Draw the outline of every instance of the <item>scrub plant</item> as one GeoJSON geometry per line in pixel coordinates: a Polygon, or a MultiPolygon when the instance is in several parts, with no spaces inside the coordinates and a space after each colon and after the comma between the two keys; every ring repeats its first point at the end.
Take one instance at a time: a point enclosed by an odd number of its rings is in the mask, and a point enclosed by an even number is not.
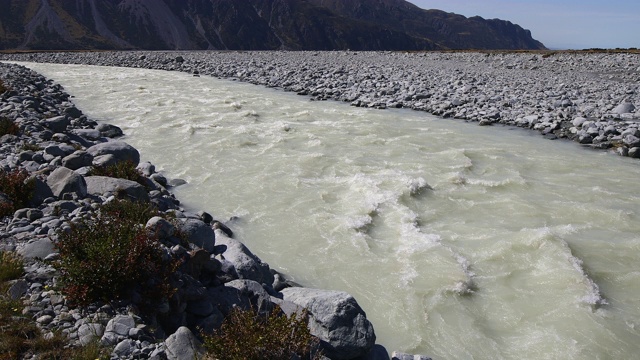
{"type": "Polygon", "coordinates": [[[252,310],[245,310],[238,307],[233,308],[223,321],[221,328],[213,333],[204,335],[204,345],[208,359],[251,360],[270,359],[274,360],[309,359],[321,359],[322,355],[318,349],[319,340],[312,335],[308,328],[308,315],[306,311],[300,314],[295,313],[288,317],[283,314],[277,306],[269,314],[262,314],[252,310]]]}
{"type": "Polygon", "coordinates": [[[146,187],[146,178],[136,169],[136,165],[130,159],[125,161],[121,161],[114,164],[109,165],[100,167],[96,167],[91,170],[88,175],[97,176],[104,176],[129,180],[134,181],[146,187]]]}
{"type": "Polygon", "coordinates": [[[30,178],[29,173],[25,170],[16,170],[9,172],[7,172],[0,170],[0,193],[5,194],[9,201],[0,201],[0,217],[10,215],[18,209],[27,207],[33,196],[35,189],[35,179],[30,178]]]}
{"type": "Polygon", "coordinates": [[[3,136],[8,134],[11,135],[18,135],[20,129],[18,125],[17,125],[11,120],[5,117],[0,117],[0,136],[3,136]]]}
{"type": "Polygon", "coordinates": [[[54,332],[52,336],[44,336],[41,330],[32,319],[26,317],[21,313],[23,306],[21,299],[12,299],[6,294],[11,280],[19,279],[24,273],[24,260],[13,252],[1,251],[0,256],[0,360],[8,360],[30,358],[36,353],[38,359],[66,359],[85,360],[108,359],[110,351],[99,346],[97,342],[91,343],[84,347],[76,348],[69,347],[69,341],[65,334],[54,332]]]}
{"type": "Polygon", "coordinates": [[[156,213],[150,203],[117,200],[102,206],[95,215],[70,224],[70,231],[62,232],[56,244],[61,257],[56,265],[61,274],[60,279],[63,293],[72,304],[87,305],[96,301],[109,301],[115,299],[131,299],[134,292],[140,295],[141,308],[161,301],[172,295],[173,289],[170,285],[170,277],[177,265],[175,261],[164,261],[163,252],[156,238],[145,230],[144,223],[156,213]]]}

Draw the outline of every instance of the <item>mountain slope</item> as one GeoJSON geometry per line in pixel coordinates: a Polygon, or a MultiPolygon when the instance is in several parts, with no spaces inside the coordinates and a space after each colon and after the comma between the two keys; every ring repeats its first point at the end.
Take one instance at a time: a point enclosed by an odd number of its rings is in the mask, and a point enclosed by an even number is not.
{"type": "Polygon", "coordinates": [[[341,49],[364,50],[416,50],[453,49],[536,49],[544,47],[532,38],[530,32],[506,21],[469,18],[436,10],[424,10],[402,0],[131,0],[0,0],[0,49],[142,49],[159,50],[163,49],[296,50],[328,50],[341,49]]]}

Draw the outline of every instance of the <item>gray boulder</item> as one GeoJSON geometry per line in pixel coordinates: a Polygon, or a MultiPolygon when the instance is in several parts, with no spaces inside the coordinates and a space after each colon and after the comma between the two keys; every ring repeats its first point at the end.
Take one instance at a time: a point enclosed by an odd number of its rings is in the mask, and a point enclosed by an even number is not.
{"type": "Polygon", "coordinates": [[[212,228],[201,220],[187,218],[185,219],[180,219],[179,228],[180,233],[184,235],[189,242],[199,247],[204,249],[210,253],[214,251],[216,236],[212,228]]]}
{"type": "Polygon", "coordinates": [[[79,341],[82,346],[86,346],[87,345],[96,339],[102,337],[104,332],[104,326],[99,323],[87,323],[80,326],[78,330],[78,335],[79,341]]]}
{"type": "Polygon", "coordinates": [[[54,196],[50,187],[43,181],[39,177],[34,177],[33,179],[35,183],[35,188],[30,204],[36,207],[42,204],[44,201],[46,199],[54,196]]]}
{"type": "Polygon", "coordinates": [[[273,284],[274,278],[269,268],[268,264],[264,263],[239,241],[228,237],[223,231],[219,229],[215,231],[217,244],[224,250],[222,255],[226,261],[232,263],[238,276],[242,279],[246,279],[253,280],[261,284],[273,284]]]}
{"type": "Polygon", "coordinates": [[[61,198],[64,194],[71,193],[76,194],[78,197],[83,198],[87,195],[87,186],[84,177],[65,167],[59,167],[52,172],[47,178],[46,182],[55,197],[61,198]]]}
{"type": "Polygon", "coordinates": [[[632,103],[628,102],[624,102],[615,107],[612,111],[612,113],[617,114],[633,113],[635,111],[635,107],[632,103]]]}
{"type": "Polygon", "coordinates": [[[175,232],[175,228],[170,222],[163,218],[158,216],[154,216],[146,224],[146,228],[149,233],[156,236],[159,240],[163,240],[173,236],[175,232]]]}
{"type": "Polygon", "coordinates": [[[201,343],[189,329],[183,326],[178,328],[176,332],[168,337],[165,342],[166,348],[166,353],[168,360],[186,360],[190,359],[203,358],[204,350],[201,343]]]}
{"type": "Polygon", "coordinates": [[[55,248],[53,242],[48,238],[41,238],[27,243],[18,248],[17,253],[26,259],[37,258],[44,259],[49,255],[55,252],[55,248]]]}
{"type": "Polygon", "coordinates": [[[252,280],[233,280],[223,285],[226,287],[238,290],[238,295],[242,297],[248,298],[251,304],[252,308],[257,310],[260,312],[270,312],[273,308],[273,303],[271,302],[271,298],[268,292],[258,283],[252,280]]]}
{"type": "Polygon", "coordinates": [[[102,123],[98,125],[97,124],[96,128],[101,134],[101,135],[106,137],[113,138],[118,137],[123,135],[123,131],[118,127],[114,125],[102,123]]]}
{"type": "Polygon", "coordinates": [[[76,170],[83,167],[87,166],[91,166],[93,161],[93,156],[85,151],[78,150],[62,159],[62,166],[63,166],[72,170],[76,170]]]}
{"type": "Polygon", "coordinates": [[[375,344],[376,338],[372,324],[366,319],[366,315],[352,296],[344,292],[304,288],[287,288],[282,290],[283,298],[307,309],[310,313],[309,328],[312,334],[318,337],[321,342],[321,348],[326,356],[335,360],[343,360],[352,359],[367,355],[375,344]]]}
{"type": "Polygon", "coordinates": [[[118,162],[123,161],[129,161],[133,162],[136,167],[140,160],[140,156],[138,150],[126,143],[121,141],[108,141],[110,142],[101,143],[93,146],[87,149],[87,152],[93,156],[96,157],[103,155],[113,155],[118,162]]]}
{"type": "Polygon", "coordinates": [[[58,116],[47,119],[43,121],[43,125],[48,128],[55,133],[60,133],[65,131],[67,127],[70,123],[70,119],[66,116],[62,115],[63,116],[58,116]]]}
{"type": "Polygon", "coordinates": [[[144,187],[136,182],[124,179],[101,176],[89,176],[85,178],[87,189],[87,193],[93,195],[102,195],[109,192],[115,194],[129,197],[130,199],[137,200],[148,201],[149,199],[148,193],[144,187]]]}

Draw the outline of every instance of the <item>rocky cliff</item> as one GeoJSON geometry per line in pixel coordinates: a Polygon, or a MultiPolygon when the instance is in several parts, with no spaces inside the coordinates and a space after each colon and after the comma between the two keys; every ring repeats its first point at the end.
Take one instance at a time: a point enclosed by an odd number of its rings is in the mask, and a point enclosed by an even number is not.
{"type": "Polygon", "coordinates": [[[337,49],[370,50],[499,49],[544,49],[543,45],[532,38],[531,33],[517,25],[501,20],[486,20],[479,17],[470,18],[437,10],[423,10],[403,0],[107,0],[0,0],[0,49],[80,49],[215,50],[332,50],[337,49]]]}

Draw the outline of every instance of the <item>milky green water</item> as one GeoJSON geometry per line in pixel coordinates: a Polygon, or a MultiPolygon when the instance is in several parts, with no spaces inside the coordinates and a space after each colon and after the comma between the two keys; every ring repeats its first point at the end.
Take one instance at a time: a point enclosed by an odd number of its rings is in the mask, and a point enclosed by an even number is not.
{"type": "Polygon", "coordinates": [[[123,127],[128,141],[170,178],[185,178],[189,184],[175,189],[185,208],[208,211],[221,221],[236,215],[240,219],[229,223],[238,237],[261,258],[305,286],[343,290],[353,294],[374,324],[378,341],[389,349],[429,355],[436,359],[631,359],[640,357],[640,221],[640,162],[607,153],[586,150],[573,143],[547,140],[529,133],[500,127],[482,127],[410,111],[358,109],[339,102],[311,102],[309,98],[231,81],[149,70],[42,64],[27,65],[62,84],[88,116],[123,127]]]}

